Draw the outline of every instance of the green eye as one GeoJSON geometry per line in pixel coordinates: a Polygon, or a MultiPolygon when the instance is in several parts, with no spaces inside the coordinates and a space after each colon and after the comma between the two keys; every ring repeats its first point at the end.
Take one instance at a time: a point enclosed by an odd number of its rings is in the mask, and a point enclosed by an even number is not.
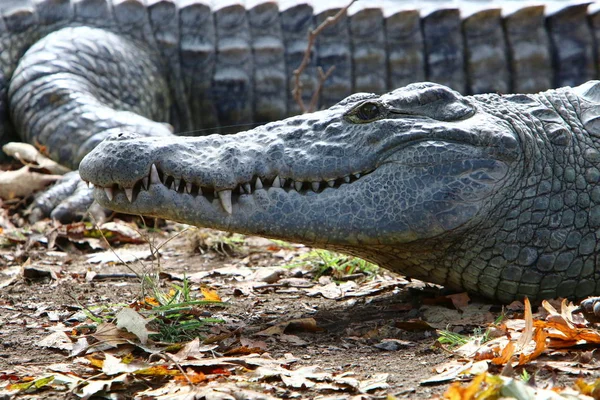
{"type": "Polygon", "coordinates": [[[381,117],[382,114],[380,105],[377,103],[371,102],[367,102],[350,111],[346,116],[349,121],[355,123],[365,123],[373,121],[381,117]]]}

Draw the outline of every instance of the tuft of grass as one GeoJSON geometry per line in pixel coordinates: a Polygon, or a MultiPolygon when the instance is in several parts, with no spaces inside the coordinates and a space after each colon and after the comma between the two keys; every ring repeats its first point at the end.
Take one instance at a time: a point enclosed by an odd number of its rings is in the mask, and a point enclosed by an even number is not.
{"type": "Polygon", "coordinates": [[[439,343],[450,347],[451,348],[459,347],[469,342],[470,339],[469,336],[464,335],[449,331],[450,330],[439,330],[438,332],[439,336],[438,341],[439,343]]]}
{"type": "Polygon", "coordinates": [[[530,381],[531,377],[531,376],[527,370],[525,369],[523,369],[521,373],[520,378],[523,382],[527,383],[530,381]]]}
{"type": "Polygon", "coordinates": [[[493,326],[500,324],[505,317],[505,313],[501,313],[495,320],[493,325],[484,330],[480,327],[473,328],[473,334],[468,336],[452,332],[448,330],[438,330],[439,337],[437,341],[441,344],[446,345],[452,348],[461,346],[472,340],[477,340],[482,344],[487,342],[492,339],[490,336],[493,326]]]}
{"type": "MultiPolygon", "coordinates": [[[[192,289],[189,279],[185,275],[181,285],[171,284],[166,288],[161,284],[160,275],[161,267],[159,250],[167,243],[188,230],[187,228],[180,231],[157,245],[146,230],[138,230],[140,235],[147,243],[153,256],[152,261],[148,264],[138,260],[141,272],[129,264],[121,260],[140,280],[140,296],[141,300],[137,302],[140,314],[155,317],[152,321],[153,339],[158,341],[170,343],[188,341],[196,337],[202,337],[211,325],[224,322],[220,319],[207,317],[206,307],[217,303],[222,306],[227,304],[220,301],[202,300],[198,291],[192,289]]],[[[239,237],[223,236],[220,243],[227,243],[231,244],[243,242],[243,235],[239,237]]],[[[88,309],[91,318],[98,323],[103,319],[88,309]]],[[[101,232],[102,237],[111,249],[113,248],[101,232]]]]}
{"type": "MultiPolygon", "coordinates": [[[[223,306],[228,304],[219,301],[205,300],[200,299],[197,291],[192,290],[189,280],[185,276],[181,285],[171,284],[168,290],[163,289],[155,282],[151,283],[152,291],[152,297],[144,297],[144,305],[146,309],[143,314],[151,315],[155,317],[152,323],[156,333],[151,336],[155,340],[170,343],[188,341],[196,337],[203,337],[211,325],[224,322],[223,320],[204,316],[207,307],[217,304],[223,306]]],[[[150,277],[145,277],[148,281],[150,277]]]]}
{"type": "Polygon", "coordinates": [[[313,250],[298,257],[291,263],[283,266],[284,268],[307,267],[315,272],[315,280],[326,274],[330,274],[337,278],[358,273],[362,273],[368,276],[376,275],[379,267],[376,265],[359,258],[338,253],[326,250],[313,250]]]}

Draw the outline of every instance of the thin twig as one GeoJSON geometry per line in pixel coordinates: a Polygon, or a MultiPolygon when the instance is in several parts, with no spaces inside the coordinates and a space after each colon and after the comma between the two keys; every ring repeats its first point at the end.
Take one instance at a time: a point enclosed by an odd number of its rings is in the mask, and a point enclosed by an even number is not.
{"type": "Polygon", "coordinates": [[[327,72],[323,72],[323,69],[319,66],[317,70],[319,75],[319,81],[311,99],[309,107],[309,112],[312,112],[316,110],[318,102],[324,83],[332,73],[335,70],[336,66],[334,65],[327,70],[327,72]]]}
{"type": "Polygon", "coordinates": [[[294,99],[299,106],[302,113],[315,111],[319,96],[321,90],[325,81],[331,74],[335,68],[335,66],[330,67],[325,74],[319,66],[319,82],[317,88],[313,94],[308,111],[302,98],[302,85],[300,78],[302,74],[310,62],[312,50],[314,46],[317,37],[324,29],[338,22],[346,13],[350,6],[358,0],[351,0],[348,5],[339,10],[335,15],[327,18],[318,26],[308,33],[308,43],[301,63],[297,69],[293,71],[294,81],[294,86],[292,93],[294,99]]]}

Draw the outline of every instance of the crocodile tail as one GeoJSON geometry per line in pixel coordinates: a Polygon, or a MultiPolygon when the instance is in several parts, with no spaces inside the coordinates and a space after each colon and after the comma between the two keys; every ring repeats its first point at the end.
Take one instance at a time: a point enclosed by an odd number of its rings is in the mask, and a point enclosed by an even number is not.
{"type": "MultiPolygon", "coordinates": [[[[22,0],[18,1],[0,1],[0,146],[10,141],[17,140],[17,134],[11,121],[8,94],[12,76],[22,56],[32,44],[48,33],[68,23],[73,15],[71,0],[47,0],[35,2],[31,0],[22,0]]],[[[0,151],[0,161],[6,156],[0,151]]]]}

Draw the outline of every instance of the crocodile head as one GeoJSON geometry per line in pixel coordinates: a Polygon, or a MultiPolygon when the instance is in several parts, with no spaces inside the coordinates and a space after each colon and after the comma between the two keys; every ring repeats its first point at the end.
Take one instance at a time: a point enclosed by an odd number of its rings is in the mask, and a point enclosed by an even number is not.
{"type": "Polygon", "coordinates": [[[498,113],[487,112],[490,106],[472,97],[464,97],[446,87],[429,82],[411,85],[380,96],[372,94],[354,94],[329,109],[286,119],[233,135],[214,135],[203,137],[136,138],[133,134],[124,133],[104,141],[81,162],[80,171],[82,178],[95,184],[95,197],[101,205],[120,212],[160,217],[194,225],[288,240],[346,252],[377,262],[384,267],[415,277],[442,284],[447,283],[444,272],[435,272],[434,264],[444,251],[465,232],[483,223],[507,195],[499,193],[510,189],[510,180],[520,176],[515,170],[522,157],[520,140],[512,125],[498,113]]]}

